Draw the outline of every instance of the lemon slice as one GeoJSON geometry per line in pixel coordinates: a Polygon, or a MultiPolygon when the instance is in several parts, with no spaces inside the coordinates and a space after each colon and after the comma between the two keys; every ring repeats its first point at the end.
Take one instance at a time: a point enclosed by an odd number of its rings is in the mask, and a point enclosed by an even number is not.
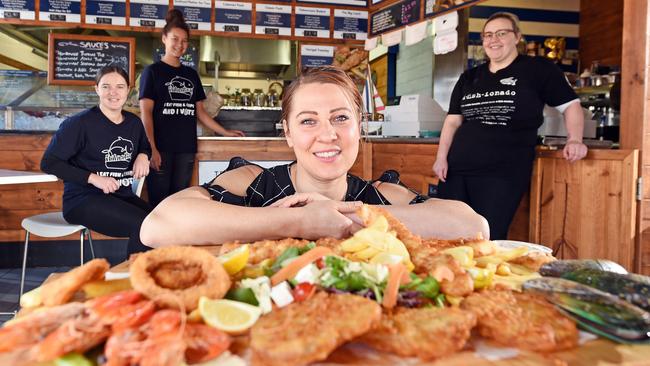
{"type": "Polygon", "coordinates": [[[249,245],[245,244],[240,247],[218,257],[217,258],[222,264],[229,275],[233,275],[240,271],[245,267],[248,262],[250,252],[249,245]]]}
{"type": "Polygon", "coordinates": [[[259,307],[244,303],[225,299],[212,300],[206,297],[199,298],[199,311],[205,323],[227,333],[235,335],[244,333],[248,329],[253,326],[260,316],[262,311],[259,307]]]}

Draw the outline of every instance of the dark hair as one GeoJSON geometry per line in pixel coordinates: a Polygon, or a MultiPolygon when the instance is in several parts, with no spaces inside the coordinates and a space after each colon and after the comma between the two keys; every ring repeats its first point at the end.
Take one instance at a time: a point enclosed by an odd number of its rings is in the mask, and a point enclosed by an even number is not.
{"type": "Polygon", "coordinates": [[[362,112],[363,104],[362,98],[356,85],[348,75],[340,68],[332,66],[320,66],[318,67],[311,67],[304,69],[300,76],[296,79],[284,90],[284,94],[282,100],[282,113],[281,118],[288,122],[289,114],[292,107],[293,97],[296,92],[302,85],[314,83],[332,84],[341,87],[354,106],[356,115],[360,118],[362,112]]]}
{"type": "Polygon", "coordinates": [[[498,12],[493,14],[488,18],[483,27],[483,31],[484,30],[486,25],[493,20],[501,18],[501,19],[505,19],[511,22],[512,28],[515,32],[515,33],[520,35],[521,34],[521,30],[519,26],[519,19],[515,14],[508,12],[498,12]]]}
{"type": "Polygon", "coordinates": [[[99,85],[101,78],[107,74],[113,73],[117,73],[124,78],[128,87],[129,85],[129,75],[120,65],[116,64],[110,64],[101,68],[97,73],[95,79],[95,85],[99,85]]]}
{"type": "Polygon", "coordinates": [[[165,19],[166,23],[162,31],[163,35],[167,35],[173,28],[178,28],[183,30],[187,33],[188,39],[190,35],[190,28],[186,22],[182,12],[177,9],[170,9],[167,14],[165,19]]]}

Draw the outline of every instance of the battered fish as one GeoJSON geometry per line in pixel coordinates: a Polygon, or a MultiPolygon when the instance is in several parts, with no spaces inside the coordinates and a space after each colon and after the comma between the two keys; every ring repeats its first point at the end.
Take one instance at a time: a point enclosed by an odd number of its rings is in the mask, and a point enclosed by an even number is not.
{"type": "Polygon", "coordinates": [[[508,291],[485,291],[475,293],[465,298],[460,307],[471,311],[477,316],[479,333],[485,337],[491,339],[500,344],[538,352],[551,352],[577,347],[578,332],[574,322],[559,312],[556,308],[541,297],[528,294],[515,293],[508,291]]]}
{"type": "Polygon", "coordinates": [[[252,365],[257,366],[268,366],[275,365],[292,366],[303,365],[316,361],[323,360],[340,345],[365,333],[378,323],[381,317],[381,308],[376,302],[359,296],[348,294],[328,294],[324,292],[319,292],[307,301],[292,304],[286,307],[278,309],[262,317],[252,328],[250,346],[252,353],[252,365]]]}
{"type": "Polygon", "coordinates": [[[40,298],[43,304],[29,304],[32,306],[44,305],[45,306],[55,306],[67,303],[73,296],[77,292],[87,283],[97,280],[102,279],[110,266],[109,262],[104,259],[97,258],[90,261],[63,274],[59,277],[40,286],[40,298]]]}
{"type": "Polygon", "coordinates": [[[462,349],[465,345],[470,336],[471,330],[476,324],[477,320],[474,313],[456,308],[421,308],[415,309],[399,308],[395,313],[383,315],[380,324],[358,339],[361,341],[379,350],[390,352],[401,356],[412,357],[416,356],[423,360],[429,360],[450,355],[462,349]]]}

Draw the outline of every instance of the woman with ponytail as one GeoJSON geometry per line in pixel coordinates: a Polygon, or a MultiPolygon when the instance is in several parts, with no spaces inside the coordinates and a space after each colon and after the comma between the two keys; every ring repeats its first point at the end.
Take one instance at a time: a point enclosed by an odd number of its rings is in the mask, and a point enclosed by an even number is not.
{"type": "Polygon", "coordinates": [[[180,10],[173,9],[168,12],[162,34],[162,42],[165,47],[165,53],[161,60],[145,68],[140,79],[140,103],[141,117],[152,148],[151,165],[152,171],[147,180],[149,201],[154,207],[168,196],[189,186],[194,166],[195,154],[197,150],[197,140],[196,125],[197,119],[207,127],[221,135],[231,137],[244,136],[241,131],[225,129],[212,118],[205,110],[203,101],[206,97],[199,76],[195,70],[181,64],[180,60],[188,46],[190,30],[180,10]]]}

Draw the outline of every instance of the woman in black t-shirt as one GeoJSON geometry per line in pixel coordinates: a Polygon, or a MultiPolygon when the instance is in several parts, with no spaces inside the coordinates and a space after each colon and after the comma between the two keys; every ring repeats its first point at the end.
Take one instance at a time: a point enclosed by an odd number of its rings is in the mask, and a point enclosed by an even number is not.
{"type": "Polygon", "coordinates": [[[128,76],[122,68],[108,65],[100,70],[96,79],[96,91],[99,97],[99,105],[70,117],[63,122],[53,137],[41,161],[41,169],[45,172],[55,175],[64,181],[63,208],[63,216],[69,223],[82,225],[94,231],[113,237],[130,237],[128,245],[129,254],[147,249],[139,241],[139,232],[142,221],[151,210],[151,206],[134,194],[132,190],[133,179],[144,178],[149,172],[149,162],[150,148],[141,121],[136,115],[122,110],[129,91],[128,76]]]}
{"type": "Polygon", "coordinates": [[[588,148],[582,143],[584,119],[582,109],[577,96],[558,67],[545,58],[518,55],[517,44],[522,38],[516,15],[508,13],[495,13],[487,20],[482,33],[483,47],[489,59],[488,63],[466,71],[462,74],[453,91],[448,114],[443,127],[436,160],[432,169],[440,179],[438,191],[439,197],[464,201],[488,220],[492,239],[506,239],[509,227],[523,194],[527,191],[532,171],[538,129],[543,122],[543,109],[545,104],[555,107],[564,115],[568,135],[563,154],[568,161],[574,162],[585,157],[588,148]]]}
{"type": "Polygon", "coordinates": [[[153,171],[147,182],[149,202],[154,206],[168,196],[189,186],[194,165],[195,154],[197,150],[197,138],[196,127],[197,119],[206,126],[220,135],[232,137],[243,136],[241,131],[225,129],[208,115],[203,105],[203,101],[206,97],[199,76],[195,70],[181,64],[180,59],[187,49],[189,37],[189,28],[180,10],[174,8],[168,12],[166,24],[162,32],[162,41],[165,46],[165,53],[161,60],[145,68],[140,78],[140,89],[139,94],[141,115],[152,149],[151,167],[153,171]]]}
{"type": "Polygon", "coordinates": [[[369,182],[348,173],[357,158],[360,142],[361,97],[354,83],[342,70],[330,66],[306,70],[285,91],[282,103],[282,122],[288,144],[293,150],[297,160],[293,163],[265,169],[239,158],[232,159],[228,170],[203,187],[192,187],[174,195],[160,204],[145,220],[141,232],[144,244],[152,246],[183,244],[201,245],[216,244],[237,240],[246,242],[264,239],[276,239],[290,237],[312,239],[324,237],[345,237],[358,226],[355,213],[361,203],[382,205],[414,232],[425,237],[449,238],[474,237],[479,233],[489,236],[485,220],[461,202],[435,199],[427,199],[399,184],[399,175],[393,171],[386,172],[380,180],[369,182]]]}

